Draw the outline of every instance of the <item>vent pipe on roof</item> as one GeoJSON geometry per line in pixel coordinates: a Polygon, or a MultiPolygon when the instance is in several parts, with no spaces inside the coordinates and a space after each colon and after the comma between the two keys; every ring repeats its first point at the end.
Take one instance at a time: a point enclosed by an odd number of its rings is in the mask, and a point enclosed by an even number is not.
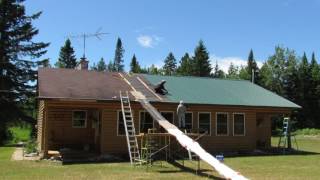
{"type": "Polygon", "coordinates": [[[76,67],[75,69],[80,70],[88,70],[88,67],[89,61],[87,61],[85,57],[82,57],[80,60],[80,61],[76,67]]]}

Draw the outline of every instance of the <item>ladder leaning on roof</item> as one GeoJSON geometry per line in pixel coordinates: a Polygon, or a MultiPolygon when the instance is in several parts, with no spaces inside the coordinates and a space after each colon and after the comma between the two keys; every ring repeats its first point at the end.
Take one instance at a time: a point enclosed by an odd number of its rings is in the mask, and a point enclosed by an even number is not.
{"type": "Polygon", "coordinates": [[[131,164],[140,163],[140,156],[137,139],[135,132],[135,130],[133,118],[132,113],[129,96],[127,91],[125,96],[123,96],[121,92],[120,90],[120,95],[122,114],[123,120],[127,143],[128,147],[128,151],[130,159],[131,164]]]}

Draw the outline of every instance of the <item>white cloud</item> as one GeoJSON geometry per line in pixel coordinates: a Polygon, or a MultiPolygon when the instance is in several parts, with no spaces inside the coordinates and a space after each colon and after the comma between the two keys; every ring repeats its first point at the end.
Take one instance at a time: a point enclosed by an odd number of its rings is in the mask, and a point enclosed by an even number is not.
{"type": "Polygon", "coordinates": [[[163,40],[163,38],[156,35],[139,35],[137,38],[138,43],[143,47],[148,48],[152,48],[157,45],[159,45],[157,44],[163,40]]]}
{"type": "MultiPolygon", "coordinates": [[[[213,55],[214,56],[210,57],[211,63],[213,68],[215,65],[217,61],[218,64],[220,69],[227,73],[230,65],[232,63],[236,66],[240,67],[242,66],[246,66],[247,64],[247,60],[243,59],[240,57],[220,57],[213,55]]],[[[256,61],[259,68],[264,64],[260,61],[256,61]]]]}

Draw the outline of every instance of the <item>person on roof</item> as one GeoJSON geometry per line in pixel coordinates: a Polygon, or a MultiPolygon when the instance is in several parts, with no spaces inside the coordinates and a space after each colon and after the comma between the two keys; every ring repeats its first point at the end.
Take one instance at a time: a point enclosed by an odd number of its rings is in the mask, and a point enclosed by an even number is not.
{"type": "Polygon", "coordinates": [[[166,82],[167,81],[163,80],[158,84],[156,85],[154,89],[156,93],[163,95],[168,94],[168,92],[165,88],[164,85],[166,82]]]}
{"type": "Polygon", "coordinates": [[[186,108],[183,102],[184,101],[180,101],[180,103],[177,108],[178,124],[179,128],[183,128],[184,130],[185,126],[185,118],[186,108]]]}

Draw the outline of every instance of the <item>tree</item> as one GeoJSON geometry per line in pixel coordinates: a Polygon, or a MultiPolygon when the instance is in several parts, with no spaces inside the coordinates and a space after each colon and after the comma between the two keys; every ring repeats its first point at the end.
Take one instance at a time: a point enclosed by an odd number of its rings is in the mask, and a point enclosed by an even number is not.
{"type": "Polygon", "coordinates": [[[115,72],[116,71],[115,64],[111,59],[108,64],[107,69],[109,72],[115,72]]]}
{"type": "Polygon", "coordinates": [[[220,69],[218,64],[216,60],[216,66],[215,64],[214,72],[212,76],[214,78],[225,78],[225,73],[220,69]]]}
{"type": "MultiPolygon", "coordinates": [[[[246,79],[252,81],[252,73],[255,73],[255,77],[258,70],[257,64],[254,58],[253,50],[251,49],[248,56],[247,65],[247,72],[249,76],[247,77],[250,79],[246,79]]],[[[255,83],[256,76],[255,79],[253,80],[255,83]]]]}
{"type": "Polygon", "coordinates": [[[190,58],[188,53],[184,53],[186,54],[181,58],[180,62],[180,66],[177,69],[177,74],[181,75],[188,76],[192,75],[192,59],[190,58]]]}
{"type": "Polygon", "coordinates": [[[316,126],[317,127],[319,128],[320,126],[320,111],[319,113],[320,105],[320,67],[316,60],[315,55],[313,52],[312,55],[310,66],[311,76],[310,93],[310,109],[312,116],[313,114],[313,119],[316,126]]]}
{"type": "Polygon", "coordinates": [[[76,58],[74,52],[75,54],[75,52],[71,44],[71,42],[68,38],[65,42],[64,46],[60,48],[59,58],[55,66],[59,68],[65,68],[74,69],[76,67],[77,63],[76,58]]]}
{"type": "Polygon", "coordinates": [[[164,65],[163,68],[165,75],[173,75],[176,71],[176,60],[172,52],[170,52],[164,61],[164,65]]]}
{"type": "Polygon", "coordinates": [[[45,48],[50,44],[41,42],[36,42],[33,38],[40,32],[33,25],[33,21],[39,18],[41,14],[41,12],[29,16],[25,14],[25,8],[23,4],[23,0],[2,0],[0,3],[0,79],[0,110],[0,144],[4,140],[6,132],[6,123],[11,120],[26,119],[27,115],[23,108],[23,106],[30,98],[35,96],[35,83],[37,75],[36,67],[39,62],[38,59],[47,52],[45,48]]]}
{"type": "Polygon", "coordinates": [[[97,71],[101,72],[106,71],[107,67],[107,66],[103,58],[102,57],[96,65],[95,62],[91,68],[92,69],[96,71],[97,71]]]}
{"type": "Polygon", "coordinates": [[[211,73],[212,68],[209,60],[209,54],[202,40],[200,40],[198,46],[195,48],[193,60],[193,73],[191,73],[195,76],[205,77],[209,77],[211,73]]]}
{"type": "Polygon", "coordinates": [[[122,45],[122,42],[120,38],[117,39],[115,54],[114,61],[114,68],[116,72],[122,72],[124,71],[124,67],[123,63],[124,61],[123,59],[124,49],[122,45]]]}
{"type": "Polygon", "coordinates": [[[130,72],[135,73],[141,73],[141,68],[139,64],[135,55],[136,54],[134,54],[131,60],[130,67],[131,67],[130,72]]]}
{"type": "Polygon", "coordinates": [[[148,73],[151,74],[155,75],[159,74],[159,71],[157,67],[153,64],[148,68],[148,73]]]}
{"type": "Polygon", "coordinates": [[[228,71],[227,78],[232,79],[239,79],[239,70],[237,66],[235,66],[231,61],[228,71]]]}

